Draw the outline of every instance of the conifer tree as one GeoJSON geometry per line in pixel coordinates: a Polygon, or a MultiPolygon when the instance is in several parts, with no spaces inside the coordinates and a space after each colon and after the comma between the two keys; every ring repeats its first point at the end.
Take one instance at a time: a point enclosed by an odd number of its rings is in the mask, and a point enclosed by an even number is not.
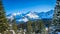
{"type": "Polygon", "coordinates": [[[43,32],[44,32],[45,26],[43,22],[41,21],[43,20],[38,20],[38,22],[39,26],[38,26],[40,34],[43,32]]]}
{"type": "Polygon", "coordinates": [[[53,19],[51,25],[52,28],[49,29],[51,30],[50,33],[51,31],[55,34],[56,34],[57,30],[59,33],[60,29],[60,0],[56,0],[56,4],[54,10],[53,19]]]}
{"type": "Polygon", "coordinates": [[[16,22],[16,19],[14,17],[12,27],[16,34],[17,34],[17,30],[18,30],[16,22]]]}
{"type": "Polygon", "coordinates": [[[27,30],[29,34],[31,34],[31,33],[33,30],[31,24],[33,23],[30,21],[28,21],[27,26],[27,30]]]}
{"type": "Polygon", "coordinates": [[[0,0],[0,33],[2,33],[8,29],[8,25],[7,20],[5,15],[4,8],[2,2],[2,0],[0,0]]]}

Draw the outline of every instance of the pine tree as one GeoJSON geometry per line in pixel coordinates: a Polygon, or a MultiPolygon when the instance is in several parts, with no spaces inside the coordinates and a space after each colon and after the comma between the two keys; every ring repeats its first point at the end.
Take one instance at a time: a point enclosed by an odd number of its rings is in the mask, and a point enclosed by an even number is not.
{"type": "Polygon", "coordinates": [[[16,19],[14,17],[13,21],[12,28],[15,32],[17,34],[17,30],[18,30],[16,22],[16,19]]]}
{"type": "Polygon", "coordinates": [[[32,30],[33,31],[32,27],[32,23],[33,22],[29,21],[28,20],[27,27],[28,34],[31,34],[32,30]]]}
{"type": "Polygon", "coordinates": [[[41,34],[43,31],[45,34],[45,26],[43,21],[41,20],[35,20],[34,22],[33,20],[34,26],[34,32],[36,33],[40,33],[41,34]]]}
{"type": "Polygon", "coordinates": [[[51,27],[50,30],[52,30],[50,31],[52,33],[56,34],[56,32],[59,32],[60,31],[60,0],[58,0],[56,1],[56,5],[54,9],[53,22],[51,23],[51,27]],[[52,31],[52,32],[51,31],[52,31]]]}
{"type": "Polygon", "coordinates": [[[38,22],[39,26],[38,26],[40,34],[43,32],[44,32],[45,26],[43,21],[42,20],[38,20],[38,22]]]}
{"type": "Polygon", "coordinates": [[[38,28],[39,30],[38,25],[39,25],[37,20],[35,20],[34,22],[33,20],[34,26],[34,32],[37,33],[38,28]]]}
{"type": "Polygon", "coordinates": [[[8,25],[7,20],[5,15],[4,8],[2,2],[2,0],[0,0],[0,33],[6,31],[8,29],[8,25]]]}

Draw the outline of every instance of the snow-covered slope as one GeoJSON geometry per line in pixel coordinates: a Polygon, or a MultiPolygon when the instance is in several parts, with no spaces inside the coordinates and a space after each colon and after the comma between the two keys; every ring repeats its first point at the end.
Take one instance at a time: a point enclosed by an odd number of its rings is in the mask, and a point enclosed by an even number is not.
{"type": "Polygon", "coordinates": [[[17,13],[8,14],[7,17],[9,19],[13,20],[14,16],[16,19],[16,21],[21,22],[21,21],[26,22],[30,20],[31,18],[31,20],[40,19],[45,19],[43,18],[48,19],[52,19],[54,12],[55,11],[51,10],[47,12],[39,12],[41,13],[33,12],[28,12],[24,14],[22,13],[17,12],[17,13]]]}

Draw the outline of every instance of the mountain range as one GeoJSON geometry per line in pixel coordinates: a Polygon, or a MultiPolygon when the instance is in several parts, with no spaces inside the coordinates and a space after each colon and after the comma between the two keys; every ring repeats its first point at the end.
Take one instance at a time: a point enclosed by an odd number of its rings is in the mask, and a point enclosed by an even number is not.
{"type": "Polygon", "coordinates": [[[26,13],[22,13],[18,12],[9,14],[7,16],[8,19],[13,20],[15,18],[17,22],[26,22],[30,20],[34,20],[41,19],[52,19],[53,17],[54,11],[52,10],[45,12],[38,12],[40,13],[36,12],[30,11],[26,13]]]}

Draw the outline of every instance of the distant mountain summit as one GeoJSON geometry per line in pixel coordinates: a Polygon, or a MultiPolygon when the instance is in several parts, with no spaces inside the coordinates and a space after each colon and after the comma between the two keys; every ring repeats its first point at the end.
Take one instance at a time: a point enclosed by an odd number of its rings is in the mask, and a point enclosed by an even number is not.
{"type": "Polygon", "coordinates": [[[52,19],[53,17],[54,12],[55,11],[51,10],[47,12],[39,12],[41,13],[33,12],[30,11],[26,13],[18,13],[20,12],[16,13],[12,13],[7,15],[7,18],[13,20],[14,16],[16,19],[16,21],[21,22],[21,21],[26,22],[30,20],[43,19],[52,19]]]}

